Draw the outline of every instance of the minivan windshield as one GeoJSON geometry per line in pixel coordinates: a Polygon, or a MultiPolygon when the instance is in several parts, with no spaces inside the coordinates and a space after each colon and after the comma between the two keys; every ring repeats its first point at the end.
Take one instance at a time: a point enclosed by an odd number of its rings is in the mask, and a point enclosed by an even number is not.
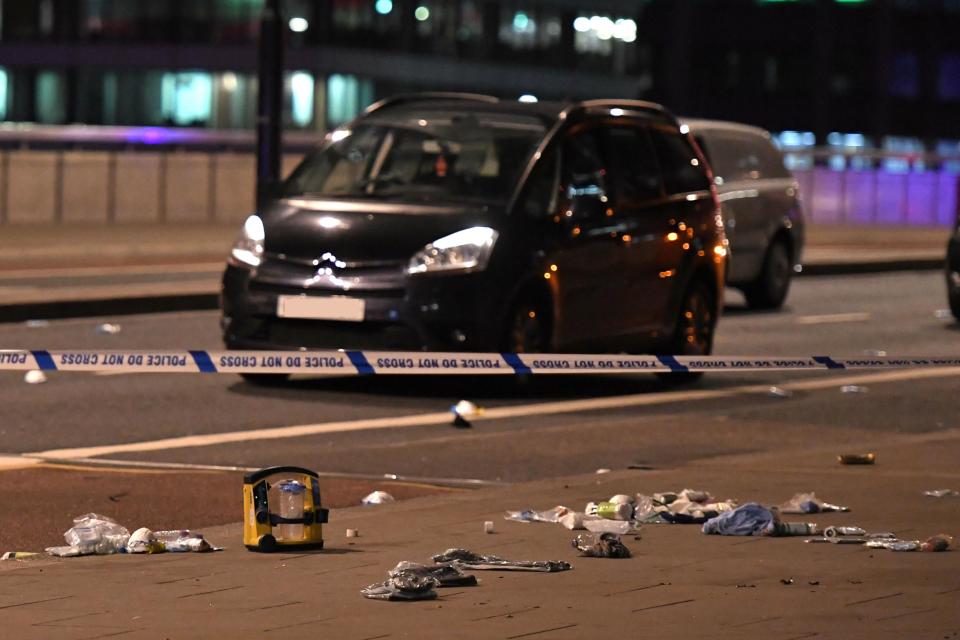
{"type": "Polygon", "coordinates": [[[504,203],[510,196],[531,154],[545,133],[545,125],[536,118],[512,114],[473,112],[429,112],[420,110],[365,118],[350,129],[339,129],[332,134],[333,141],[310,155],[298,166],[284,184],[284,196],[309,196],[428,200],[475,200],[479,202],[504,203]]]}

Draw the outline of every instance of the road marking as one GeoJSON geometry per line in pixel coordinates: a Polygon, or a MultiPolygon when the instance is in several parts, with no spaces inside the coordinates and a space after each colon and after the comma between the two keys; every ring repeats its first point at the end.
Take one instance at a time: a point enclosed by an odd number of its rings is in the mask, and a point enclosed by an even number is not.
{"type": "MultiPolygon", "coordinates": [[[[161,451],[180,448],[194,448],[234,443],[306,437],[325,434],[449,424],[452,420],[451,412],[442,412],[249,430],[167,438],[158,440],[75,448],[57,449],[23,454],[30,457],[67,459],[88,458],[126,453],[161,451]]],[[[718,390],[671,391],[492,408],[488,408],[482,415],[473,418],[474,422],[503,419],[603,410],[725,398],[737,395],[768,392],[770,384],[757,384],[718,390]]],[[[960,367],[950,368],[905,370],[879,373],[842,376],[829,375],[780,385],[795,390],[813,390],[853,384],[877,384],[887,382],[956,376],[960,375],[960,367]]]]}
{"type": "Polygon", "coordinates": [[[866,312],[853,312],[855,313],[832,314],[803,316],[798,318],[795,323],[806,325],[839,323],[864,322],[871,319],[871,314],[866,312]]]}
{"type": "Polygon", "coordinates": [[[40,464],[40,460],[28,458],[20,456],[0,455],[0,471],[6,471],[27,468],[40,464]]]}

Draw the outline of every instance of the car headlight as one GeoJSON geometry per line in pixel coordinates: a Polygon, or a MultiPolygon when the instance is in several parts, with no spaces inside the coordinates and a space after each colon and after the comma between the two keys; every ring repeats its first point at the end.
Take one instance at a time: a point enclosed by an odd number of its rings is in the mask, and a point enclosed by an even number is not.
{"type": "Polygon", "coordinates": [[[429,244],[411,258],[405,271],[410,274],[434,272],[483,270],[486,266],[499,233],[490,227],[471,227],[443,237],[429,244]]]}
{"type": "Polygon", "coordinates": [[[251,215],[246,219],[239,235],[230,252],[230,263],[236,266],[245,266],[256,267],[260,265],[264,251],[265,230],[262,219],[256,215],[251,215]]]}

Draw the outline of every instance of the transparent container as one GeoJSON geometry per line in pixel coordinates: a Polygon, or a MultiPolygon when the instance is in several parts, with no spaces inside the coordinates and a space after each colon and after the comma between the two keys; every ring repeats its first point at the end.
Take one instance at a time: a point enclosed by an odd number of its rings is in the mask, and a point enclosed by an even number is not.
{"type": "MultiPolygon", "coordinates": [[[[280,496],[279,515],[284,518],[294,519],[304,517],[304,503],[306,487],[303,483],[293,480],[286,480],[279,483],[280,496]]],[[[282,524],[278,526],[277,537],[278,541],[290,541],[297,542],[303,540],[303,524],[282,524]]]]}

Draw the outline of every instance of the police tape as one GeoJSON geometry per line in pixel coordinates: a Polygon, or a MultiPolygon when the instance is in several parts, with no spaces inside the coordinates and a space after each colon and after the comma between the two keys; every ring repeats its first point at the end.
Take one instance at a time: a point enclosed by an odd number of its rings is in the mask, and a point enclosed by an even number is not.
{"type": "Polygon", "coordinates": [[[826,356],[778,357],[558,354],[472,353],[334,350],[274,351],[232,351],[20,350],[0,350],[0,370],[25,370],[129,373],[160,372],[258,374],[331,374],[335,375],[418,374],[514,375],[519,374],[596,374],[650,372],[659,373],[887,369],[960,366],[960,357],[923,357],[877,356],[847,358],[826,356]]]}

